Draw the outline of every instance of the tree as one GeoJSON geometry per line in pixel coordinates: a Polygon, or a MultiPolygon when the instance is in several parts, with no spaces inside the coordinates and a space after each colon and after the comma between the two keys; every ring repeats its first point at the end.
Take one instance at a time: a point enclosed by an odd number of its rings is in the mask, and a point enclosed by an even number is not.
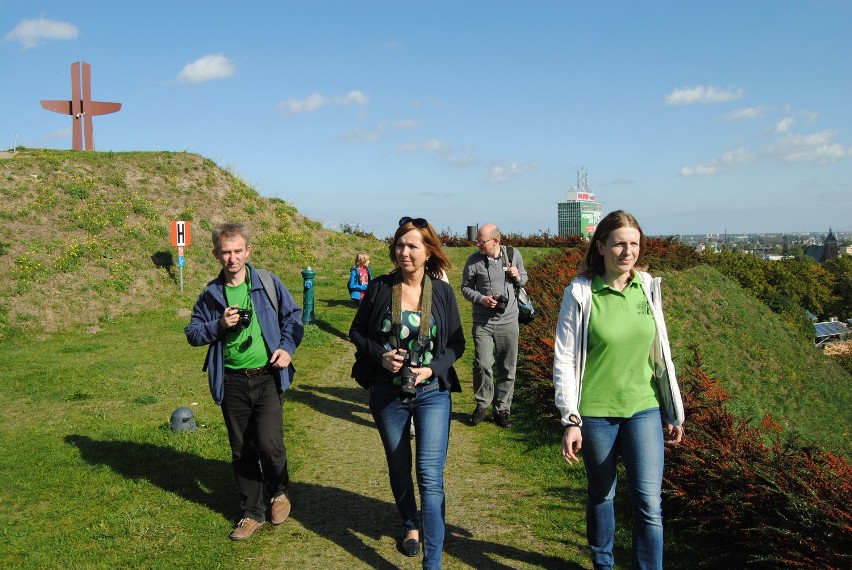
{"type": "Polygon", "coordinates": [[[834,278],[833,294],[834,298],[833,303],[828,307],[831,314],[841,320],[852,318],[852,256],[844,255],[825,262],[824,267],[834,278]]]}

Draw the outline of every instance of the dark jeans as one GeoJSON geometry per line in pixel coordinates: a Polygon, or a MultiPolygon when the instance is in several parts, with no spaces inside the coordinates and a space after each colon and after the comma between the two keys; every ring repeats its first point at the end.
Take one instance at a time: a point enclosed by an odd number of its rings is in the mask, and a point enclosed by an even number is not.
{"type": "Polygon", "coordinates": [[[249,377],[226,373],[224,380],[224,398],[221,406],[232,452],[232,461],[240,498],[241,517],[248,517],[258,521],[265,521],[266,505],[264,498],[264,484],[269,499],[285,493],[289,483],[286,449],[283,438],[283,393],[279,393],[276,383],[272,375],[264,374],[249,377]]]}

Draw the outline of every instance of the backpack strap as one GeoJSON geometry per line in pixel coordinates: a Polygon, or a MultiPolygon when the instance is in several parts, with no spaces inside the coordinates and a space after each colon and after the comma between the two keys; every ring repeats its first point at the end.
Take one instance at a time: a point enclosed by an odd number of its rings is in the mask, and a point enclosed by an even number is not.
{"type": "Polygon", "coordinates": [[[269,271],[258,268],[254,268],[254,272],[259,279],[277,315],[278,312],[278,300],[275,288],[269,271]]]}

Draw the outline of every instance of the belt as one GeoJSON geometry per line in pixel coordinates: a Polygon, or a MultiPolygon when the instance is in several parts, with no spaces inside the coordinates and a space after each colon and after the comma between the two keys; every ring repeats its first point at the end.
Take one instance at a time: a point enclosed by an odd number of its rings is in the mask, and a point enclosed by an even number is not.
{"type": "Polygon", "coordinates": [[[262,367],[249,369],[237,369],[225,368],[225,373],[231,375],[245,376],[250,377],[269,373],[269,366],[267,365],[262,367]]]}

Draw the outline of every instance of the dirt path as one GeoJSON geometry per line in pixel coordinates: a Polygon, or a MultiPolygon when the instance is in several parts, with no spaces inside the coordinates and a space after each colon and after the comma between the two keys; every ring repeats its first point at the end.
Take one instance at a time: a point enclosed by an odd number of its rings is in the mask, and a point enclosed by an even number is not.
{"type": "MultiPolygon", "coordinates": [[[[320,373],[306,373],[291,391],[285,412],[292,427],[288,437],[294,464],[293,518],[275,532],[289,534],[288,540],[299,540],[302,560],[287,556],[288,568],[420,568],[420,558],[411,559],[398,552],[396,542],[403,532],[387,481],[387,468],[380,440],[367,407],[367,394],[349,376],[352,359],[351,344],[337,338],[330,364],[320,373]]],[[[540,544],[523,523],[506,521],[506,512],[518,498],[516,491],[521,474],[509,472],[493,465],[480,465],[480,446],[497,428],[491,424],[471,428],[466,422],[472,399],[468,385],[464,394],[455,396],[446,476],[447,510],[447,540],[445,545],[444,568],[508,569],[545,568],[578,568],[542,551],[554,548],[540,544]]]]}

